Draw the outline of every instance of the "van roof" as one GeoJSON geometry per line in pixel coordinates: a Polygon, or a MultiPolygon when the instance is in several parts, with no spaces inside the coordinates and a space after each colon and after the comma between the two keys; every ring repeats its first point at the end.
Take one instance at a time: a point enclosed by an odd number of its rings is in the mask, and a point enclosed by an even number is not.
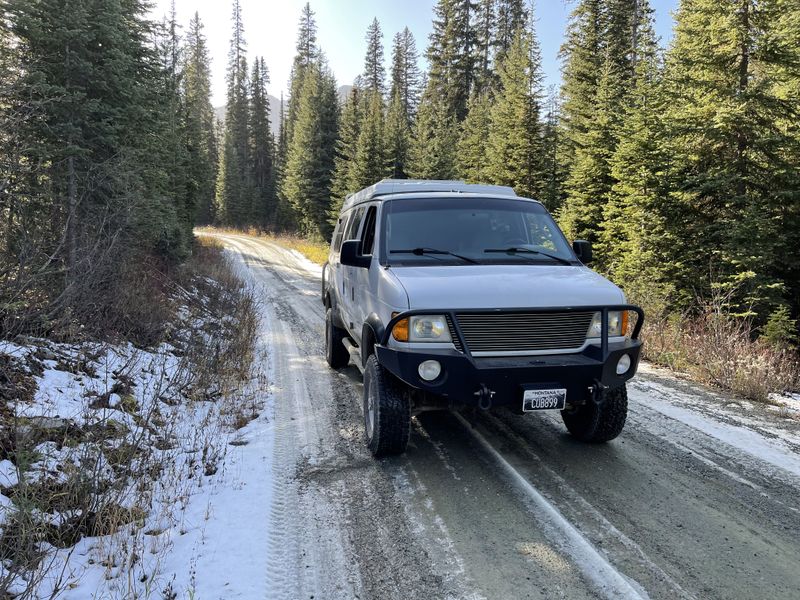
{"type": "Polygon", "coordinates": [[[393,196],[401,194],[409,194],[439,192],[479,194],[506,197],[517,197],[513,189],[506,186],[475,184],[468,184],[462,181],[452,180],[442,180],[386,179],[348,196],[343,204],[342,212],[356,205],[378,199],[385,196],[393,196]]]}

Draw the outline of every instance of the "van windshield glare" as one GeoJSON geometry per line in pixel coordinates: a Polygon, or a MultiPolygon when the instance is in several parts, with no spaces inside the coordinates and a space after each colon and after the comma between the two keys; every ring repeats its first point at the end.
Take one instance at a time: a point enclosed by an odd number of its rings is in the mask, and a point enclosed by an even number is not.
{"type": "Polygon", "coordinates": [[[546,263],[569,264],[578,262],[568,242],[552,218],[540,204],[522,200],[487,198],[437,198],[392,200],[384,210],[386,236],[383,243],[383,254],[391,264],[441,264],[443,259],[453,263],[465,264],[472,262],[491,264],[503,263],[546,263]],[[414,249],[437,249],[437,252],[418,252],[414,249]],[[518,251],[498,252],[502,248],[513,249],[518,251]]]}

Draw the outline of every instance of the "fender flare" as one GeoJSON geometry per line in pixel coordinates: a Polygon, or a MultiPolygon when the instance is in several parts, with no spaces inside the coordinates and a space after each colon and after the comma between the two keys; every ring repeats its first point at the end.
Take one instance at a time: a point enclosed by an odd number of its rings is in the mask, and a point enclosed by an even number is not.
{"type": "Polygon", "coordinates": [[[380,343],[383,338],[385,328],[379,316],[373,312],[366,319],[362,327],[362,333],[361,337],[362,341],[361,348],[362,363],[365,364],[367,359],[371,353],[371,349],[366,347],[365,341],[367,337],[367,334],[371,335],[372,341],[372,347],[380,343]]]}

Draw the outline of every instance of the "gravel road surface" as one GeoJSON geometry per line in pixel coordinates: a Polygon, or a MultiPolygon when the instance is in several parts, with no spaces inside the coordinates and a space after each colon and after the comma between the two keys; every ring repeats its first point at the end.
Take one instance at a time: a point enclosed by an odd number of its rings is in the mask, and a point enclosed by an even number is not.
{"type": "Polygon", "coordinates": [[[274,497],[269,507],[269,554],[264,561],[271,597],[297,599],[578,598],[800,598],[800,430],[796,416],[726,398],[646,367],[629,387],[631,405],[628,424],[619,439],[604,445],[585,445],[570,438],[557,415],[491,412],[470,423],[466,414],[425,413],[414,420],[410,448],[404,456],[376,461],[364,450],[360,374],[353,366],[337,373],[326,367],[319,270],[296,253],[262,239],[228,234],[219,236],[258,291],[262,305],[275,414],[274,497]]]}

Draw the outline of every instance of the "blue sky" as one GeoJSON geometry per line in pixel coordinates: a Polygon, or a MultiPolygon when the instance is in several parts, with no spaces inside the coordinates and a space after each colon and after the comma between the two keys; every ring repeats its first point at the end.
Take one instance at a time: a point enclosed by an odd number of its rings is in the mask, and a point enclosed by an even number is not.
{"type": "MultiPolygon", "coordinates": [[[[319,28],[319,43],[327,56],[340,85],[351,83],[362,70],[365,49],[364,34],[373,17],[377,17],[383,27],[386,65],[390,60],[392,36],[407,25],[414,33],[421,56],[427,46],[435,0],[309,0],[319,28]]],[[[286,90],[293,56],[298,19],[305,0],[241,0],[250,56],[263,55],[273,77],[268,91],[275,96],[286,90]]],[[[175,0],[179,22],[186,24],[193,13],[198,11],[205,26],[212,57],[214,105],[224,105],[225,70],[230,32],[230,3],[226,0],[175,0]]],[[[558,54],[572,3],[565,0],[536,0],[535,7],[537,18],[537,32],[541,43],[546,85],[560,83],[558,54]]],[[[679,0],[650,0],[656,12],[656,30],[665,45],[671,37],[672,18],[671,12],[677,9],[679,0]]],[[[172,0],[155,0],[154,15],[159,18],[166,13],[172,0]]]]}

